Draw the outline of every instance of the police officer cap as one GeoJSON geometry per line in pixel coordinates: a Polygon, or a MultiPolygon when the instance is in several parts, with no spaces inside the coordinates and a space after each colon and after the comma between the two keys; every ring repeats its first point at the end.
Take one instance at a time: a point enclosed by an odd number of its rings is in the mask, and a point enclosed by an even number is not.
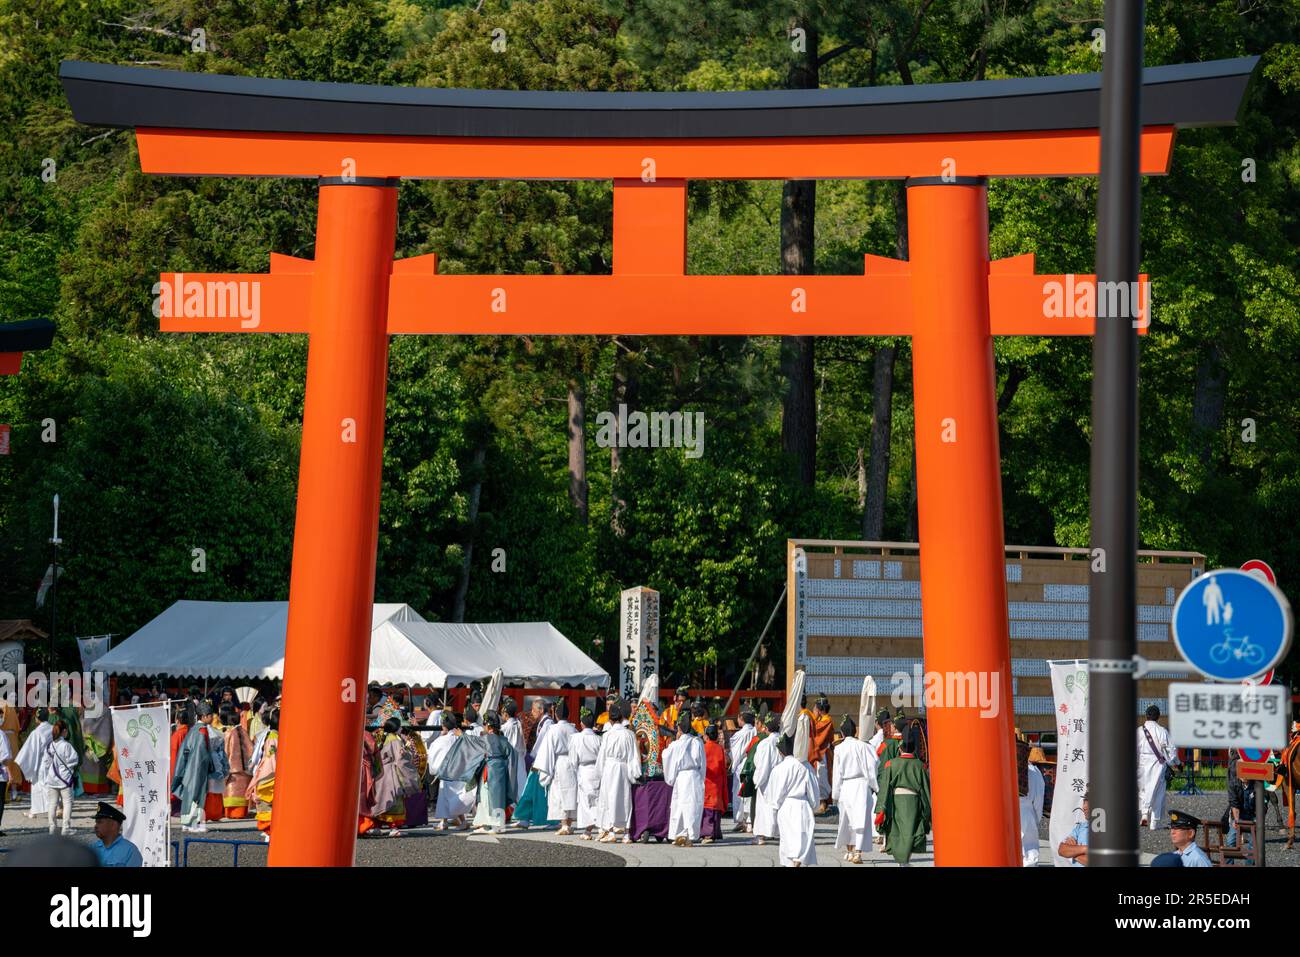
{"type": "Polygon", "coordinates": [[[100,801],[96,812],[94,816],[94,820],[108,819],[123,823],[126,818],[124,813],[112,804],[106,802],[100,801]]]}
{"type": "Polygon", "coordinates": [[[1197,830],[1201,825],[1201,821],[1196,817],[1185,812],[1170,810],[1171,829],[1186,829],[1197,830]]]}

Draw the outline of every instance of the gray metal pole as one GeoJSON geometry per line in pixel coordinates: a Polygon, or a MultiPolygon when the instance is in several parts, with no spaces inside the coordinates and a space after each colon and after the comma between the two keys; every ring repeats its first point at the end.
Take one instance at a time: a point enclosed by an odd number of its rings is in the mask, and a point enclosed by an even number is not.
{"type": "Polygon", "coordinates": [[[1136,693],[1133,658],[1136,653],[1137,429],[1138,340],[1134,324],[1135,304],[1103,295],[1104,283],[1123,283],[1126,290],[1136,289],[1139,261],[1140,171],[1139,160],[1144,10],[1143,0],[1108,0],[1105,7],[1105,44],[1100,111],[1101,164],[1097,216],[1097,315],[1093,354],[1092,431],[1090,499],[1093,558],[1089,604],[1090,703],[1089,712],[1089,785],[1092,819],[1089,837],[1089,865],[1107,867],[1134,867],[1139,863],[1136,775],[1136,693]]]}
{"type": "MultiPolygon", "coordinates": [[[[1265,785],[1263,780],[1256,780],[1254,784],[1255,806],[1255,833],[1254,837],[1255,847],[1255,865],[1259,867],[1266,867],[1266,837],[1267,829],[1266,822],[1265,785]]],[[[1239,846],[1244,840],[1239,837],[1239,846]]]]}

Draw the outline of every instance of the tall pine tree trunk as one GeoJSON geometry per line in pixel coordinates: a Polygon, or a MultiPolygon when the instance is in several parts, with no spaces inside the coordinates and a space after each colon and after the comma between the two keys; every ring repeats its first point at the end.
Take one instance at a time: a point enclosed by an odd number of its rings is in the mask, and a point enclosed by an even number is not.
{"type": "Polygon", "coordinates": [[[481,437],[474,450],[471,466],[472,481],[468,506],[468,529],[463,551],[462,569],[455,594],[451,621],[463,623],[470,577],[473,552],[476,535],[486,451],[486,439],[481,437]]]}
{"type": "MultiPolygon", "coordinates": [[[[812,336],[785,336],[781,344],[781,369],[787,385],[783,403],[782,436],[783,449],[795,458],[798,481],[809,488],[816,482],[816,416],[815,341],[812,336]]],[[[815,181],[789,181],[784,184],[781,211],[782,273],[788,275],[811,275],[814,271],[815,181]]],[[[804,29],[803,50],[796,52],[788,78],[788,87],[811,89],[819,86],[818,33],[811,23],[800,20],[791,25],[804,29]]]]}
{"type": "Polygon", "coordinates": [[[586,475],[585,384],[576,375],[568,381],[568,466],[570,499],[580,523],[586,525],[588,518],[588,484],[586,475]]]}
{"type": "Polygon", "coordinates": [[[866,491],[863,515],[863,537],[869,541],[883,540],[885,507],[888,488],[891,434],[893,377],[897,346],[886,345],[877,350],[873,364],[872,401],[873,406],[870,442],[869,470],[866,480],[866,491]]]}

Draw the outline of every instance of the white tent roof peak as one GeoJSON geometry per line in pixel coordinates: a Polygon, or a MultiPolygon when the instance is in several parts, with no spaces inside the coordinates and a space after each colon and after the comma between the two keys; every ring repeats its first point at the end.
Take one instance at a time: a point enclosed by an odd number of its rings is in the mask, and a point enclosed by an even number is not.
{"type": "MultiPolygon", "coordinates": [[[[556,686],[563,684],[604,688],[610,676],[548,622],[484,624],[430,623],[406,604],[375,604],[373,611],[368,681],[399,683],[430,687],[447,687],[482,679],[501,667],[506,682],[556,686]]],[[[283,678],[288,602],[226,602],[178,601],[91,665],[107,674],[170,675],[201,678],[283,678]]]]}

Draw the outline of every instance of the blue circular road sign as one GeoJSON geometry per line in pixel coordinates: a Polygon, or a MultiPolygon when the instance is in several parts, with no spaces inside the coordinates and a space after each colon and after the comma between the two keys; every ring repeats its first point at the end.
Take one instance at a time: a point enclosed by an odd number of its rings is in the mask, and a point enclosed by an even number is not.
{"type": "Polygon", "coordinates": [[[1225,681],[1237,681],[1263,673],[1279,661],[1289,650],[1292,631],[1292,616],[1288,600],[1275,586],[1245,571],[1234,569],[1219,569],[1199,576],[1181,592],[1175,604],[1172,619],[1172,631],[1177,648],[1187,662],[1209,677],[1225,681]]]}

